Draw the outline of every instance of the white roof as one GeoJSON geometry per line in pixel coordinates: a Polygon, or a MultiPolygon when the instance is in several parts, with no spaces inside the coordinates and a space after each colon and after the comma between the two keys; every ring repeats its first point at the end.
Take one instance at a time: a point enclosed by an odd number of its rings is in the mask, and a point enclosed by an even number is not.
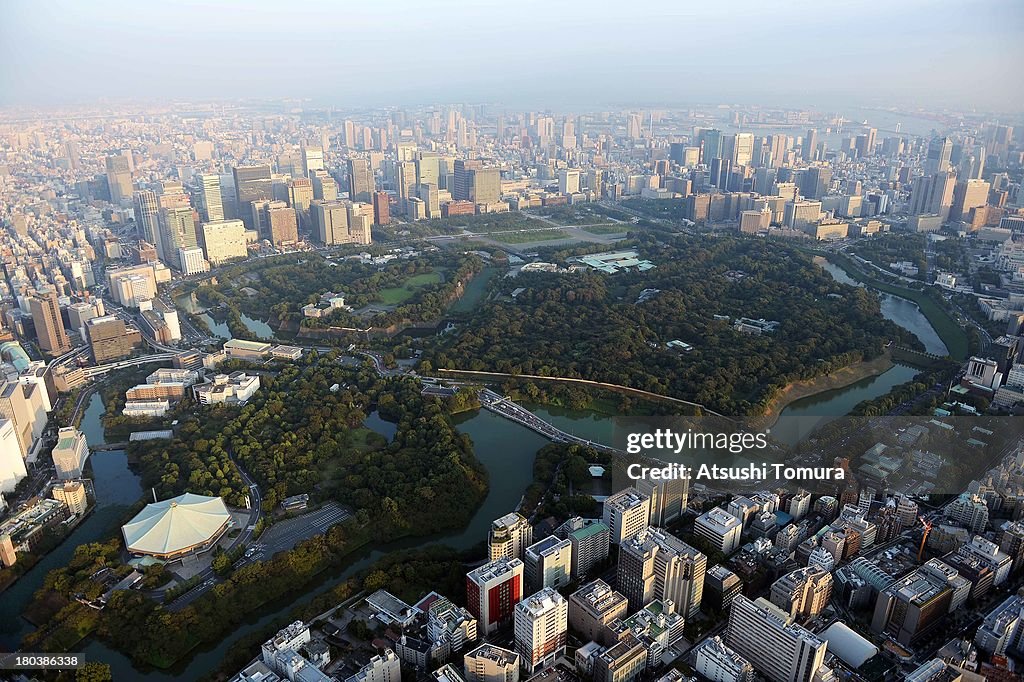
{"type": "Polygon", "coordinates": [[[122,527],[127,547],[130,552],[163,555],[172,554],[209,541],[231,518],[221,497],[210,497],[188,493],[177,497],[149,504],[129,522],[122,527]]]}
{"type": "Polygon", "coordinates": [[[879,649],[868,640],[858,634],[840,621],[836,621],[819,636],[828,641],[828,650],[833,653],[844,662],[855,668],[859,667],[872,657],[879,653],[879,649]]]}

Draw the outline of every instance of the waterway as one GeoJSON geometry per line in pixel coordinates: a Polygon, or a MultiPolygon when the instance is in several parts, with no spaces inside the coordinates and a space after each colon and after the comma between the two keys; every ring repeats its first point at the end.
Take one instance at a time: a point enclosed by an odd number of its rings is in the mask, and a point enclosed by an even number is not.
{"type": "MultiPolygon", "coordinates": [[[[103,661],[112,666],[114,679],[159,680],[196,679],[216,668],[230,647],[241,638],[288,614],[298,603],[325,592],[350,576],[370,566],[388,552],[433,543],[443,543],[458,549],[466,549],[485,541],[488,527],[493,519],[516,508],[531,480],[534,454],[547,443],[546,439],[521,426],[487,411],[482,410],[456,416],[457,429],[473,438],[475,454],[489,472],[491,483],[487,497],[466,528],[426,538],[412,538],[357,552],[344,568],[321,575],[315,588],[299,597],[291,595],[267,605],[258,616],[215,645],[196,651],[187,663],[172,670],[136,670],[128,658],[92,637],[80,648],[87,660],[103,661]]],[[[78,544],[106,539],[115,533],[129,507],[143,496],[138,476],[130,470],[124,451],[99,452],[91,456],[98,499],[97,511],[73,532],[72,537],[44,559],[3,594],[0,604],[0,649],[13,649],[33,627],[19,616],[42,583],[48,571],[66,564],[78,544]]],[[[93,395],[83,417],[82,428],[91,443],[103,443],[101,421],[103,406],[100,396],[93,395]]],[[[394,436],[395,426],[374,413],[368,417],[367,427],[389,438],[394,436]]]]}
{"type": "MultiPolygon", "coordinates": [[[[200,304],[193,294],[181,294],[175,298],[175,304],[186,312],[194,315],[205,322],[214,336],[226,340],[232,338],[226,322],[218,322],[210,315],[208,310],[200,304]]],[[[242,312],[240,316],[244,325],[261,340],[271,340],[274,336],[274,331],[268,323],[251,318],[242,312]]]]}
{"type": "MultiPolygon", "coordinates": [[[[922,343],[925,347],[926,352],[938,355],[945,355],[949,352],[941,338],[917,305],[911,300],[876,291],[880,297],[881,314],[886,318],[914,334],[922,343]]],[[[864,287],[863,283],[854,279],[841,267],[828,261],[819,263],[823,269],[831,275],[836,281],[853,286],[864,287]]]]}
{"type": "MultiPolygon", "coordinates": [[[[0,649],[13,650],[32,627],[20,614],[30,602],[35,591],[40,588],[47,573],[68,563],[79,545],[106,539],[114,534],[131,506],[137,502],[143,494],[138,476],[129,468],[125,452],[116,450],[92,453],[88,459],[96,494],[95,510],[74,530],[69,538],[46,556],[27,573],[0,595],[0,649]]],[[[82,418],[82,429],[89,444],[101,444],[105,442],[100,419],[105,409],[99,393],[94,393],[90,399],[82,418]]]]}
{"type": "MultiPolygon", "coordinates": [[[[86,659],[110,663],[115,679],[158,680],[197,679],[217,667],[226,653],[238,640],[286,617],[297,604],[326,592],[345,579],[373,564],[387,552],[439,542],[459,549],[467,549],[484,541],[491,520],[516,508],[531,479],[534,456],[548,441],[530,430],[487,411],[481,410],[456,416],[456,427],[473,440],[475,455],[488,471],[491,483],[487,497],[466,528],[425,538],[412,538],[357,552],[346,566],[318,577],[314,588],[305,587],[301,596],[290,595],[265,606],[258,615],[220,642],[195,652],[186,663],[172,670],[136,670],[127,658],[93,637],[80,648],[86,659]]],[[[130,470],[124,451],[98,452],[90,458],[98,500],[96,511],[74,531],[71,537],[12,586],[0,597],[0,648],[13,649],[32,626],[19,617],[49,570],[65,564],[79,544],[105,539],[115,533],[129,507],[144,495],[137,475],[130,470]]],[[[823,420],[848,413],[860,400],[877,397],[913,377],[915,370],[897,365],[884,373],[843,388],[795,401],[783,411],[783,416],[810,418],[793,420],[811,429],[823,420]]],[[[526,405],[539,416],[565,431],[599,442],[614,443],[616,419],[589,412],[533,405],[526,405]]],[[[935,332],[912,303],[910,307],[890,307],[887,318],[917,333],[935,332]]],[[[100,418],[104,408],[99,395],[93,395],[83,416],[82,427],[90,443],[104,443],[100,418]]],[[[368,416],[367,427],[391,439],[396,427],[374,413],[368,416]]]]}
{"type": "MultiPolygon", "coordinates": [[[[912,380],[919,370],[895,363],[890,369],[876,376],[868,377],[844,387],[815,394],[792,402],[781,412],[779,420],[772,429],[773,437],[783,443],[792,444],[797,442],[822,424],[849,413],[858,403],[884,395],[897,386],[912,380]]],[[[914,334],[924,345],[927,352],[945,356],[948,351],[938,334],[914,302],[879,291],[882,316],[914,334]]],[[[839,283],[863,287],[862,283],[855,280],[842,268],[828,261],[818,263],[839,283]]]]}

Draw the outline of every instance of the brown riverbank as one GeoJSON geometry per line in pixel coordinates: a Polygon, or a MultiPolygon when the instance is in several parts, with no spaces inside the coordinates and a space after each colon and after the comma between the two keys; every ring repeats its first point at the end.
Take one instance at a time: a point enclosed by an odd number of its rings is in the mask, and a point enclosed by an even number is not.
{"type": "Polygon", "coordinates": [[[894,364],[887,349],[883,354],[873,360],[859,362],[823,376],[810,380],[794,382],[788,385],[773,399],[764,415],[758,421],[761,428],[768,428],[774,425],[782,411],[789,405],[797,400],[823,392],[846,387],[863,379],[879,375],[890,369],[894,364]]]}

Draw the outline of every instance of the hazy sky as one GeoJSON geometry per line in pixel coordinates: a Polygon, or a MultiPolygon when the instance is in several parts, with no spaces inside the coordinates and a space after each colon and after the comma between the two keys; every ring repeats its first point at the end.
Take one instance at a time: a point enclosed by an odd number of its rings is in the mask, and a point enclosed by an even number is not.
{"type": "Polygon", "coordinates": [[[946,105],[958,108],[1021,110],[1024,103],[1024,0],[638,0],[578,2],[574,0],[253,0],[233,2],[182,0],[0,0],[0,104],[89,102],[101,99],[205,99],[251,97],[307,97],[340,106],[474,101],[529,106],[726,102],[827,106],[847,104],[946,105]]]}

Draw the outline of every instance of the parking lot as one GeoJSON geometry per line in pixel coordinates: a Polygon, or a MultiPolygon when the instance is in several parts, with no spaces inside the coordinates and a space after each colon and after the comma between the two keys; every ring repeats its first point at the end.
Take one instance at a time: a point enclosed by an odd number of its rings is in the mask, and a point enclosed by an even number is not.
{"type": "Polygon", "coordinates": [[[324,533],[332,526],[350,517],[352,515],[336,503],[331,502],[316,510],[311,511],[296,517],[277,522],[265,531],[258,540],[260,547],[254,558],[268,558],[277,552],[290,549],[300,542],[315,535],[324,533]]]}

